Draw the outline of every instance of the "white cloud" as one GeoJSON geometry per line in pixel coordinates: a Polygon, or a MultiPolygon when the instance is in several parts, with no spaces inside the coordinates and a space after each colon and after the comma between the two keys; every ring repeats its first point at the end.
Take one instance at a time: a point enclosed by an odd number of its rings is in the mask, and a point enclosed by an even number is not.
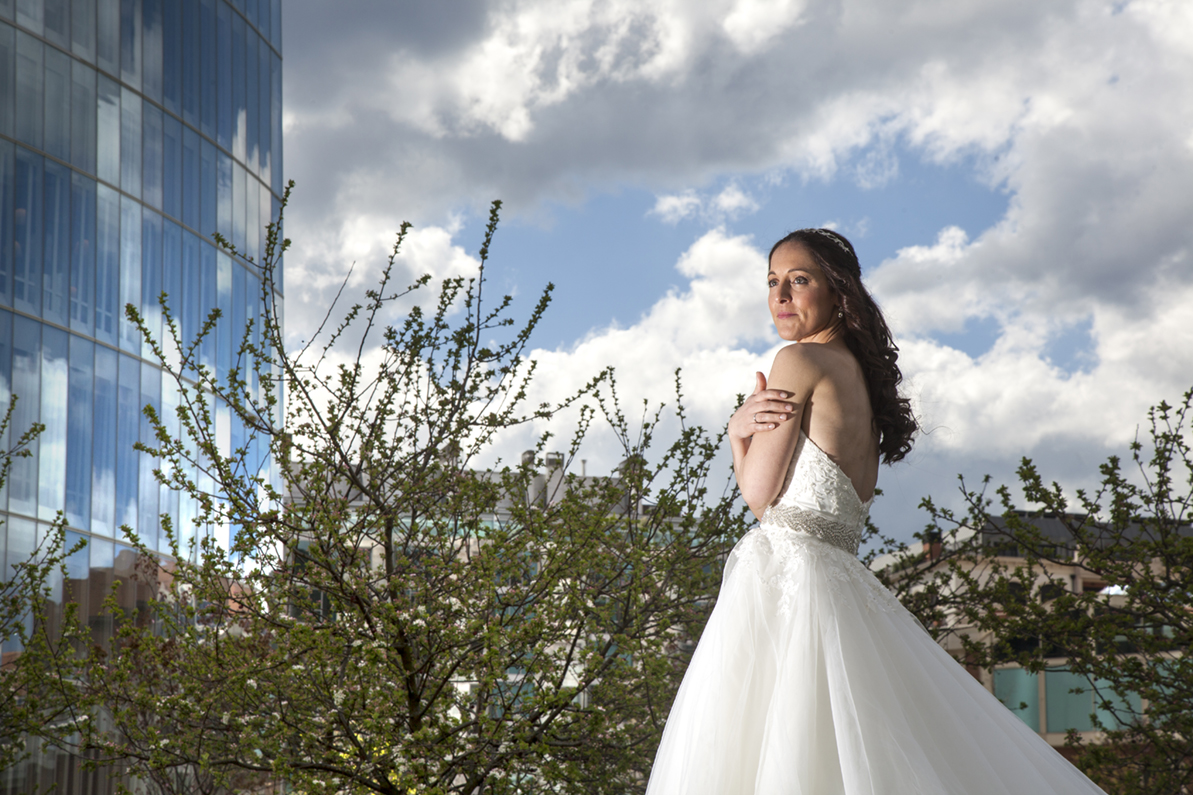
{"type": "Polygon", "coordinates": [[[739,50],[752,53],[771,43],[775,38],[799,22],[800,16],[807,4],[804,0],[738,0],[722,23],[725,32],[739,50]]]}
{"type": "Polygon", "coordinates": [[[655,205],[648,214],[657,216],[665,223],[673,225],[684,219],[700,217],[707,223],[715,225],[758,211],[760,205],[752,196],[744,191],[736,184],[731,183],[715,195],[702,195],[691,189],[679,194],[668,194],[657,196],[655,205]]]}
{"type": "MultiPolygon", "coordinates": [[[[975,163],[973,177],[1009,195],[1006,215],[989,229],[945,228],[868,270],[868,278],[902,341],[907,374],[933,428],[907,472],[970,465],[1025,453],[1051,455],[1058,466],[1123,445],[1147,404],[1181,393],[1193,372],[1187,307],[1193,298],[1193,93],[1193,4],[1136,0],[1120,8],[1097,0],[972,0],[908,4],[861,0],[837,3],[746,0],[685,3],[674,0],[511,0],[462,4],[459,18],[385,27],[346,7],[307,31],[287,29],[287,168],[300,182],[289,230],[299,245],[286,262],[290,321],[316,314],[346,262],[380,262],[401,217],[421,224],[403,268],[457,274],[475,263],[453,240],[452,211],[475,210],[498,194],[514,214],[625,183],[644,187],[658,196],[651,213],[667,223],[696,219],[715,229],[700,236],[678,263],[690,286],[664,296],[634,325],[595,332],[569,349],[540,352],[554,390],[617,363],[628,395],[666,396],[674,366],[686,367],[688,391],[704,422],[723,421],[733,393],[750,387],[750,371],[766,359],[746,352],[768,344],[765,310],[753,295],[754,244],[715,227],[756,210],[759,201],[740,188],[755,179],[847,180],[865,188],[896,190],[904,176],[895,149],[941,163],[975,163]],[[1092,365],[1072,374],[1048,363],[1046,345],[1061,329],[1091,322],[1092,365]],[[976,359],[933,340],[979,318],[994,322],[1000,337],[976,359]],[[376,29],[401,30],[393,46],[376,29]],[[716,181],[721,190],[682,190],[716,181]]],[[[314,6],[298,0],[287,9],[288,26],[314,6]]],[[[929,481],[907,476],[908,491],[929,481]]]]}
{"type": "Polygon", "coordinates": [[[693,191],[688,191],[681,194],[667,195],[657,197],[656,203],[651,213],[660,217],[665,223],[672,224],[699,213],[703,203],[700,197],[693,191]]]}

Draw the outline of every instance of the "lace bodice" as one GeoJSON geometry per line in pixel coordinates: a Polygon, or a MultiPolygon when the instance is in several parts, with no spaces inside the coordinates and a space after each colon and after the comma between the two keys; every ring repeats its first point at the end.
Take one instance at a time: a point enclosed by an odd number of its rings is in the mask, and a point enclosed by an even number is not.
{"type": "Polygon", "coordinates": [[[852,483],[836,463],[801,431],[780,496],[765,511],[760,522],[761,527],[769,529],[784,529],[807,533],[850,553],[856,555],[865,521],[873,500],[861,501],[852,483]]]}

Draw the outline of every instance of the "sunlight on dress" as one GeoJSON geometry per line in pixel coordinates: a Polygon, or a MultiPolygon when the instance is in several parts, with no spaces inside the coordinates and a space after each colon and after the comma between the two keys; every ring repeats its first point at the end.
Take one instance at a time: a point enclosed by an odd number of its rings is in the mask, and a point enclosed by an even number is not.
{"type": "Polygon", "coordinates": [[[646,795],[1012,795],[1102,793],[1096,786],[1013,714],[954,660],[856,557],[870,502],[862,502],[841,469],[801,432],[781,496],[729,555],[718,600],[671,709],[646,795]]]}

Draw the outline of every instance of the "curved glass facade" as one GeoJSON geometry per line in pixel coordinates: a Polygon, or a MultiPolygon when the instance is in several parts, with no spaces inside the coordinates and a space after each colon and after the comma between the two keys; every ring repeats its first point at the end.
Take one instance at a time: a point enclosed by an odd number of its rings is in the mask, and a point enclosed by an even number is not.
{"type": "MultiPolygon", "coordinates": [[[[281,0],[0,0],[0,414],[19,396],[5,447],[34,422],[46,425],[30,457],[16,460],[0,497],[0,562],[6,579],[13,564],[27,558],[59,510],[65,513],[73,539],[88,537],[88,547],[71,558],[67,582],[58,585],[61,597],[78,603],[101,644],[109,633],[99,609],[106,588],[133,564],[134,551],[121,543],[120,525],[129,525],[152,549],[160,549],[159,514],[170,514],[184,535],[193,532],[193,509],[153,479],[154,462],[131,447],[150,433],[140,408],[149,403],[168,415],[178,395],[121,307],[137,304],[152,328],[161,331],[160,293],[165,292],[185,339],[193,339],[210,311],[218,307],[225,319],[200,353],[222,378],[232,364],[244,323],[261,312],[258,262],[265,248],[264,226],[276,215],[282,188],[281,0]],[[217,250],[210,235],[218,231],[247,256],[244,260],[217,250]]],[[[41,753],[0,785],[0,791],[23,791],[47,771],[41,753]]],[[[229,450],[247,438],[225,407],[217,411],[221,439],[229,450]]],[[[74,792],[105,792],[103,785],[62,783],[74,792]]],[[[127,593],[130,608],[140,596],[127,593]]]]}

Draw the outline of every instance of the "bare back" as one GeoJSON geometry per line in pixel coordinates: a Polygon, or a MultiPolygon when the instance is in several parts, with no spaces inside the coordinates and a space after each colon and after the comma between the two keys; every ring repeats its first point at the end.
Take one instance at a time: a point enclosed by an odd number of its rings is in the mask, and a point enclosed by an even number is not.
{"type": "Polygon", "coordinates": [[[811,393],[804,403],[801,418],[801,428],[810,440],[834,461],[851,481],[859,497],[864,501],[872,496],[877,482],[879,463],[878,438],[873,429],[873,416],[868,393],[861,367],[843,342],[806,345],[821,370],[811,393]]]}

